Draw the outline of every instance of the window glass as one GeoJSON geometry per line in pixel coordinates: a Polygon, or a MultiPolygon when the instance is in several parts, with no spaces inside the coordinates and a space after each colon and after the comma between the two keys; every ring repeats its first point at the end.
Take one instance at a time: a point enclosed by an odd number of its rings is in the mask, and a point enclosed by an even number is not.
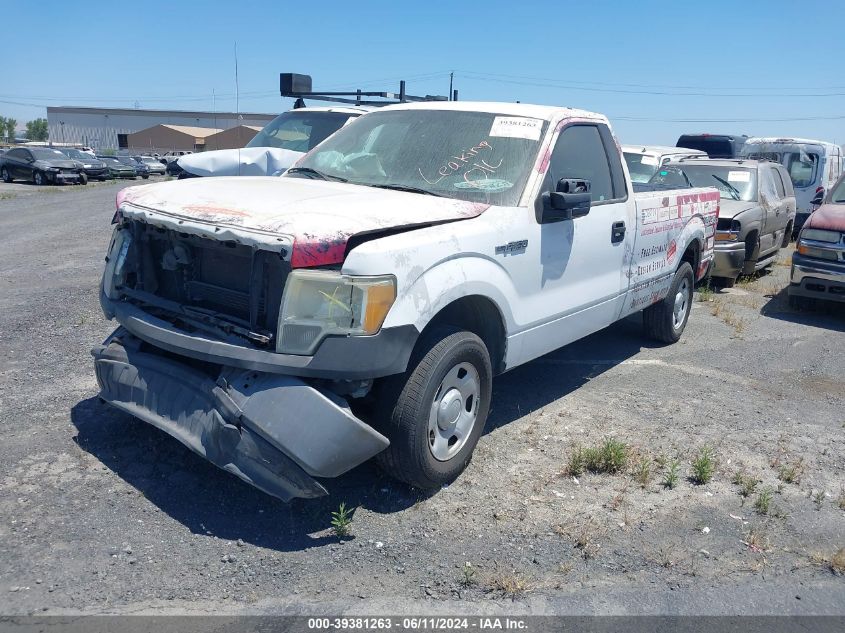
{"type": "Polygon", "coordinates": [[[803,152],[789,152],[784,154],[784,163],[788,170],[791,179],[795,187],[804,188],[811,186],[815,180],[819,157],[817,154],[810,154],[803,152]]]}
{"type": "Polygon", "coordinates": [[[342,127],[350,119],[350,114],[324,111],[302,111],[284,112],[266,126],[248,143],[246,147],[273,147],[303,152],[307,152],[342,127]]]}
{"type": "Polygon", "coordinates": [[[27,154],[25,150],[19,149],[13,149],[8,151],[8,156],[21,160],[25,160],[27,158],[27,154]]]}
{"type": "Polygon", "coordinates": [[[648,182],[658,169],[658,158],[654,156],[631,152],[624,152],[623,154],[629,170],[631,181],[637,183],[643,183],[648,182]]]}
{"type": "Polygon", "coordinates": [[[782,199],[786,197],[786,189],[784,184],[779,170],[775,168],[772,169],[772,174],[774,181],[775,188],[777,192],[779,198],[782,199]]]}
{"type": "Polygon", "coordinates": [[[760,192],[771,200],[779,199],[776,191],[774,178],[771,170],[765,169],[760,169],[760,192]]]}
{"type": "Polygon", "coordinates": [[[606,152],[597,127],[593,125],[573,125],[563,130],[558,139],[550,160],[549,171],[553,187],[561,178],[590,180],[591,185],[591,198],[594,203],[614,198],[610,168],[606,152]]]}

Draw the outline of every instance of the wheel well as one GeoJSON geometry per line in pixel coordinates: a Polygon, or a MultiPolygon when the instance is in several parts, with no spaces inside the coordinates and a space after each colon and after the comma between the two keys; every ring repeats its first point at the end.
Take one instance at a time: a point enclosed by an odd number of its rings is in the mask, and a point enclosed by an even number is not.
{"type": "Polygon", "coordinates": [[[745,240],[746,252],[745,259],[750,261],[753,258],[757,243],[759,232],[756,228],[748,233],[745,240]]]}
{"type": "Polygon", "coordinates": [[[687,261],[692,267],[694,279],[697,279],[698,272],[698,268],[700,261],[700,254],[701,246],[698,240],[694,239],[688,246],[681,258],[681,262],[687,261]]]}
{"type": "Polygon", "coordinates": [[[505,325],[500,310],[493,301],[486,297],[478,295],[471,295],[457,300],[444,307],[426,326],[424,331],[420,336],[433,327],[449,325],[472,332],[481,338],[488,350],[494,375],[501,373],[504,369],[504,358],[506,347],[505,325]]]}

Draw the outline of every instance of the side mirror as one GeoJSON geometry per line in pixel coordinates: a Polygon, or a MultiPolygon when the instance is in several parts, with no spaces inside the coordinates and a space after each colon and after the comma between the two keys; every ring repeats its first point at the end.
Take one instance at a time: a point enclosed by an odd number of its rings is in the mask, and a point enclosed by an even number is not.
{"type": "Polygon", "coordinates": [[[817,192],[811,201],[811,204],[817,206],[821,206],[823,202],[825,191],[821,190],[822,191],[817,192]]]}
{"type": "Polygon", "coordinates": [[[582,179],[559,179],[554,192],[543,192],[542,197],[543,206],[540,223],[548,223],[579,218],[588,214],[591,206],[590,181],[582,179]]]}

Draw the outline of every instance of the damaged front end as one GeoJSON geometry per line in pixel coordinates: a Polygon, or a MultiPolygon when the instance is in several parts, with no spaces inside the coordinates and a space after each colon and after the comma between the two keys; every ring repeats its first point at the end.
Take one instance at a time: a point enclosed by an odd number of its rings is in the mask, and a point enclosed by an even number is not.
{"type": "MultiPolygon", "coordinates": [[[[238,239],[221,239],[121,217],[106,260],[101,298],[104,313],[122,324],[105,342],[92,350],[102,400],[163,430],[203,457],[260,489],[283,500],[324,495],[327,491],[315,478],[339,476],[387,448],[389,440],[355,416],[340,393],[365,390],[372,381],[331,367],[340,355],[331,351],[336,340],[328,340],[319,354],[308,356],[277,353],[277,343],[282,296],[291,269],[284,249],[268,250],[238,239]]],[[[390,343],[396,333],[385,331],[360,342],[384,350],[369,357],[399,367],[406,359],[394,353],[400,342],[390,343]]],[[[349,344],[350,355],[362,349],[349,344]]]]}

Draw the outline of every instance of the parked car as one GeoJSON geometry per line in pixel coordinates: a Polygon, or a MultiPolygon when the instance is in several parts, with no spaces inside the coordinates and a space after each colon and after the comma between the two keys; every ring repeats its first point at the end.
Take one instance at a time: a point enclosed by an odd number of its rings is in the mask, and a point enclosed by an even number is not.
{"type": "Polygon", "coordinates": [[[741,274],[751,274],[771,264],[780,249],[789,244],[795,219],[796,202],[793,188],[785,168],[780,164],[764,161],[733,159],[691,159],[667,166],[653,180],[662,184],[680,186],[681,177],[693,186],[714,186],[719,189],[721,199],[718,217],[713,274],[719,284],[730,288],[741,274]]]}
{"type": "Polygon", "coordinates": [[[794,138],[750,138],[742,149],[742,155],[751,158],[765,159],[780,163],[786,168],[792,181],[797,201],[797,214],[793,235],[797,234],[812,211],[824,197],[826,191],[836,182],[843,170],[843,158],[840,146],[828,142],[794,138]]]}
{"type": "Polygon", "coordinates": [[[98,155],[97,158],[106,164],[109,170],[109,174],[111,178],[129,178],[136,179],[137,173],[134,167],[126,164],[120,160],[116,156],[98,155]]]}
{"type": "Polygon", "coordinates": [[[87,180],[82,165],[68,157],[60,151],[47,148],[13,148],[0,157],[0,178],[7,183],[17,180],[24,180],[31,181],[38,185],[75,183],[86,184],[87,180]]]}
{"type": "Polygon", "coordinates": [[[710,158],[735,158],[740,156],[742,148],[748,138],[747,135],[725,135],[703,133],[699,134],[685,134],[679,137],[676,146],[686,148],[700,150],[706,152],[710,158]]]}
{"type": "Polygon", "coordinates": [[[165,174],[172,177],[183,177],[184,171],[177,161],[172,161],[167,163],[165,169],[165,174]]]}
{"type": "Polygon", "coordinates": [[[788,293],[790,305],[797,308],[808,307],[816,300],[845,302],[845,173],[830,189],[822,206],[811,214],[804,224],[798,238],[796,251],[793,255],[788,293]]]}
{"type": "Polygon", "coordinates": [[[436,489],[456,478],[464,469],[483,430],[491,402],[491,378],[642,310],[645,334],[667,343],[679,341],[691,310],[694,283],[703,278],[712,260],[719,192],[711,187],[635,195],[606,117],[562,107],[441,101],[389,106],[360,118],[332,135],[279,178],[221,178],[163,182],[125,190],[118,197],[115,228],[104,271],[101,302],[105,315],[120,325],[93,353],[101,398],[174,436],[205,458],[268,493],[285,500],[327,494],[317,478],[338,476],[375,455],[391,475],[421,489],[436,489]]]}
{"type": "Polygon", "coordinates": [[[627,145],[622,145],[623,156],[627,164],[632,183],[647,183],[661,167],[671,162],[686,158],[706,158],[707,154],[703,151],[678,147],[627,145]]]}
{"type": "Polygon", "coordinates": [[[163,164],[167,164],[174,161],[183,156],[185,156],[194,153],[189,150],[172,150],[164,153],[166,154],[161,155],[159,159],[163,164]]]}
{"type": "Polygon", "coordinates": [[[148,179],[150,175],[150,170],[145,164],[135,160],[133,157],[126,155],[117,155],[116,158],[125,165],[132,167],[135,171],[135,175],[139,176],[143,179],[148,179]]]}
{"type": "Polygon", "coordinates": [[[62,148],[60,151],[69,158],[81,164],[85,174],[89,180],[96,179],[104,182],[109,176],[109,170],[105,163],[86,152],[73,148],[62,148]]]}
{"type": "Polygon", "coordinates": [[[134,160],[145,165],[148,169],[149,174],[165,175],[165,166],[159,160],[152,156],[140,155],[142,156],[133,156],[134,160]]]}
{"type": "Polygon", "coordinates": [[[269,123],[241,149],[212,150],[181,157],[178,161],[180,167],[193,176],[269,176],[278,175],[297,161],[307,152],[352,120],[375,109],[367,106],[337,106],[333,107],[304,107],[281,114],[269,123]]]}

